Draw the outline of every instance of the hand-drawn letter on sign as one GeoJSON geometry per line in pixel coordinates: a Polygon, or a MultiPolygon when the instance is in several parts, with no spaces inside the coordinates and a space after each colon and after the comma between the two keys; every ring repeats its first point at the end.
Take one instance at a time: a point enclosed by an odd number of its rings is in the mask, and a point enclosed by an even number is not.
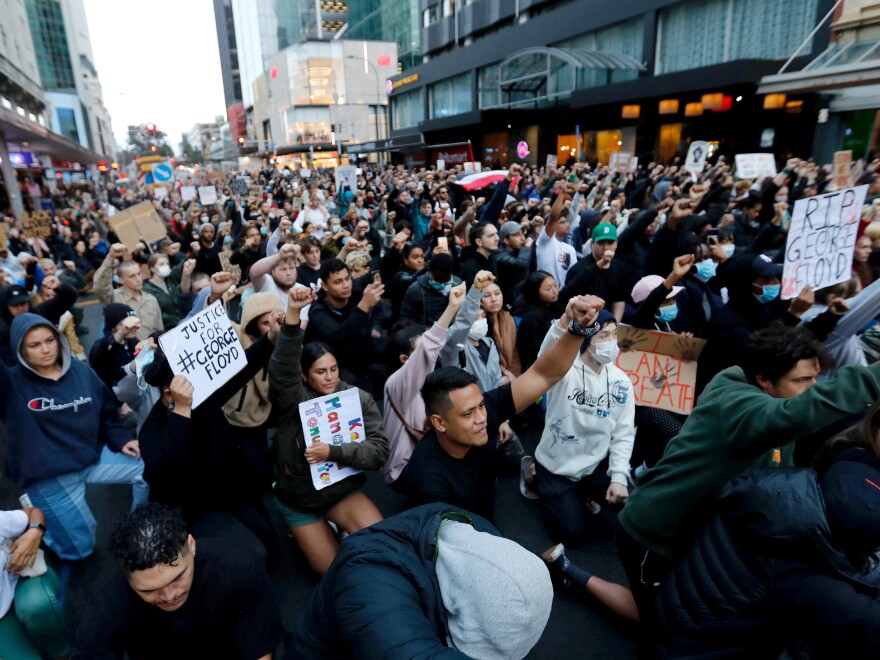
{"type": "Polygon", "coordinates": [[[695,391],[697,360],[705,345],[705,340],[685,337],[671,333],[621,326],[618,330],[618,342],[620,351],[615,364],[628,375],[633,384],[634,397],[639,405],[658,408],[681,414],[688,414],[692,411],[695,400],[695,391]]]}

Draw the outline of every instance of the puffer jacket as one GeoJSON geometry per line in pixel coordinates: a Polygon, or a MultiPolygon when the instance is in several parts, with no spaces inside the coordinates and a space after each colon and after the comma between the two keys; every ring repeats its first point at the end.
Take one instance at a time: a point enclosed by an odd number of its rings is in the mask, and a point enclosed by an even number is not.
{"type": "Polygon", "coordinates": [[[877,658],[880,647],[880,604],[876,600],[880,583],[880,569],[863,574],[854,567],[832,537],[815,471],[808,469],[763,468],[749,471],[729,483],[718,502],[718,513],[662,585],[655,600],[655,613],[661,631],[658,637],[660,655],[667,657],[777,657],[790,641],[809,641],[818,657],[838,651],[844,643],[849,652],[877,658]]]}
{"type": "Polygon", "coordinates": [[[449,519],[472,524],[476,530],[500,536],[500,532],[483,518],[444,504],[430,504],[416,508],[364,529],[350,536],[341,547],[329,570],[313,593],[308,607],[295,626],[285,655],[285,659],[389,658],[465,658],[461,652],[447,646],[447,615],[442,599],[435,567],[439,531],[442,522],[449,519]]]}
{"type": "MultiPolygon", "coordinates": [[[[448,303],[448,295],[434,289],[431,285],[431,272],[425,272],[416,278],[408,288],[404,296],[400,312],[400,318],[428,327],[438,320],[445,310],[448,303]]],[[[451,281],[453,286],[460,284],[462,280],[453,274],[451,281]]]]}
{"type": "MultiPolygon", "coordinates": [[[[300,326],[285,324],[279,333],[269,366],[269,399],[277,415],[277,432],[272,450],[275,464],[275,494],[284,504],[298,510],[321,511],[328,509],[362,486],[365,480],[364,474],[356,474],[320,490],[314,489],[310,468],[304,456],[305,445],[298,405],[319,396],[305,385],[302,379],[301,359],[303,350],[303,333],[300,326]]],[[[380,412],[373,398],[363,390],[359,390],[360,402],[366,436],[363,442],[350,442],[331,447],[329,460],[362,470],[379,470],[389,457],[388,441],[380,412]]],[[[335,391],[343,391],[353,387],[340,380],[335,391]]]]}

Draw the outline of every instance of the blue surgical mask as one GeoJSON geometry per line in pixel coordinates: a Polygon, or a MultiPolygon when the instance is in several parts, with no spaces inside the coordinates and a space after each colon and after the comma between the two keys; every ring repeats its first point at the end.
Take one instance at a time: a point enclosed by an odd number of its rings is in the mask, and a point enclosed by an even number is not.
{"type": "Polygon", "coordinates": [[[696,275],[698,279],[704,282],[707,282],[716,275],[717,265],[712,259],[706,259],[696,264],[696,275]]]}
{"type": "Polygon", "coordinates": [[[732,257],[735,252],[736,247],[735,244],[724,244],[720,246],[722,250],[728,258],[732,257]]]}
{"type": "Polygon", "coordinates": [[[430,284],[433,289],[447,296],[452,288],[452,280],[445,283],[436,282],[432,277],[429,281],[430,284]]]}
{"type": "Polygon", "coordinates": [[[677,317],[678,313],[678,308],[676,303],[659,308],[659,318],[663,321],[667,323],[671,322],[677,317]]]}
{"type": "Polygon", "coordinates": [[[147,347],[140,350],[134,361],[135,363],[135,371],[138,387],[142,390],[146,390],[149,386],[144,379],[144,370],[154,361],[155,355],[154,349],[150,347],[147,347]]]}
{"type": "Polygon", "coordinates": [[[267,234],[267,229],[265,226],[261,226],[260,229],[260,233],[263,237],[264,236],[267,234]]]}
{"type": "Polygon", "coordinates": [[[763,304],[771,302],[775,300],[779,297],[782,285],[776,284],[774,285],[764,285],[762,288],[762,294],[758,295],[754,294],[757,300],[763,304]]]}

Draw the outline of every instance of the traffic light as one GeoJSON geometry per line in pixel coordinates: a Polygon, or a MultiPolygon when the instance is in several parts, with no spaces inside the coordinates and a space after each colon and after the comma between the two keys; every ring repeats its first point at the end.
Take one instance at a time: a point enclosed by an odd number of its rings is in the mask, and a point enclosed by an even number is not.
{"type": "Polygon", "coordinates": [[[151,122],[146,124],[146,128],[147,132],[151,135],[155,134],[156,130],[156,127],[154,123],[151,122]]]}
{"type": "Polygon", "coordinates": [[[157,147],[155,145],[150,147],[152,153],[157,151],[157,147]]]}
{"type": "Polygon", "coordinates": [[[241,137],[239,137],[238,140],[239,145],[243,146],[246,142],[247,141],[245,137],[243,136],[241,137]]]}

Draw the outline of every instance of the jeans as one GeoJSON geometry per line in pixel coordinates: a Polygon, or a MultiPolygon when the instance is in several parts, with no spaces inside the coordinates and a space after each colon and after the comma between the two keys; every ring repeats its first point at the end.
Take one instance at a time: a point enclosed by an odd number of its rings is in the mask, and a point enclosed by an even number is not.
{"type": "Polygon", "coordinates": [[[0,621],[0,658],[27,660],[39,660],[43,657],[57,657],[66,656],[69,651],[69,642],[64,622],[61,604],[59,599],[60,585],[57,576],[50,568],[44,575],[30,578],[23,578],[18,581],[15,591],[13,606],[0,621]]]}
{"type": "Polygon", "coordinates": [[[545,522],[554,536],[571,544],[583,543],[586,539],[589,523],[584,504],[585,499],[589,499],[601,505],[606,505],[605,497],[611,479],[607,476],[608,462],[606,457],[593,472],[576,482],[552,473],[542,466],[540,462],[536,463],[535,487],[540,497],[539,503],[545,522]]]}
{"type": "Polygon", "coordinates": [[[46,518],[47,532],[44,536],[44,543],[63,560],[79,560],[90,556],[94,549],[97,524],[85,501],[86,484],[131,484],[133,498],[132,509],[148,501],[149,487],[143,479],[143,462],[123,454],[112,452],[105,446],[97,463],[85,469],[44,480],[28,487],[27,492],[34,506],[43,510],[46,518]]]}

